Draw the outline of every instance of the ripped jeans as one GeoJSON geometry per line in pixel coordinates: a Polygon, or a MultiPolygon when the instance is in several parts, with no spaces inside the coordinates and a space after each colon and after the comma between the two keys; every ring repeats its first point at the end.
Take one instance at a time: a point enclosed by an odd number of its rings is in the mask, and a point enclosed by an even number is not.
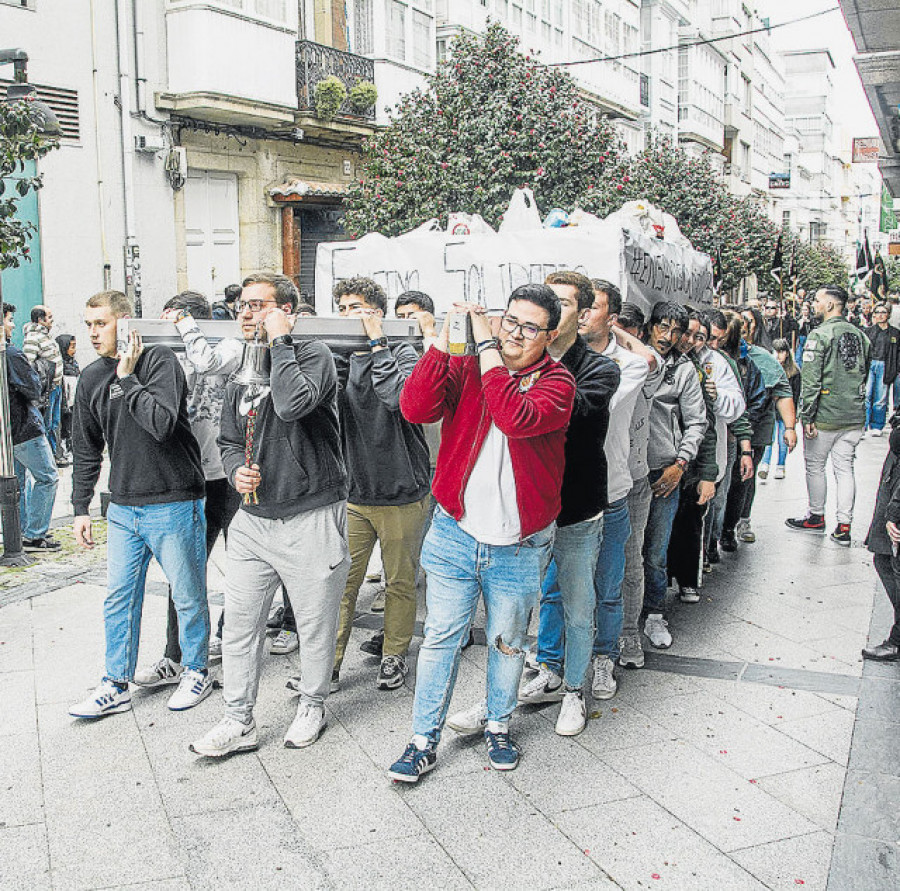
{"type": "Polygon", "coordinates": [[[421,564],[427,579],[426,599],[427,609],[424,640],[418,655],[412,730],[436,743],[440,738],[457,677],[462,646],[467,640],[480,596],[485,597],[487,649],[487,719],[506,725],[517,703],[518,688],[524,664],[526,634],[530,612],[538,605],[544,575],[550,562],[555,523],[517,544],[501,546],[482,544],[462,530],[456,521],[438,505],[422,547],[421,564]]]}

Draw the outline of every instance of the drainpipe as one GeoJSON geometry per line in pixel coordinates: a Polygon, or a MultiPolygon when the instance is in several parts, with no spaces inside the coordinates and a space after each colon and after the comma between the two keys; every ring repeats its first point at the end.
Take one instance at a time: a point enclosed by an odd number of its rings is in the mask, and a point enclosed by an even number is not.
{"type": "Polygon", "coordinates": [[[111,265],[109,257],[106,233],[105,206],[105,185],[102,161],[99,95],[100,91],[98,77],[95,0],[90,0],[91,56],[92,72],[94,131],[96,150],[95,154],[96,164],[98,207],[101,250],[103,265],[103,290],[109,290],[111,286],[111,265]]]}
{"type": "Polygon", "coordinates": [[[125,237],[125,277],[126,293],[133,302],[136,317],[142,317],[141,287],[141,265],[140,254],[135,229],[134,181],[134,138],[132,128],[132,101],[133,95],[128,54],[131,43],[127,6],[124,0],[116,0],[115,8],[117,32],[117,70],[119,82],[118,102],[120,111],[121,155],[122,164],[125,237]]]}

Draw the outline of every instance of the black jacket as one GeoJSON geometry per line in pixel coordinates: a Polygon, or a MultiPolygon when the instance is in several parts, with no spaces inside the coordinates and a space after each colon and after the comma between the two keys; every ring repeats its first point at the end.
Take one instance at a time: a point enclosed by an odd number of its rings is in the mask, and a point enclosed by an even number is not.
{"type": "Polygon", "coordinates": [[[418,361],[418,356],[411,344],[399,343],[375,352],[334,355],[339,384],[339,406],[344,453],[349,477],[349,502],[366,506],[405,505],[421,500],[430,492],[430,464],[428,447],[422,427],[406,420],[400,412],[399,401],[403,386],[418,361]]]}
{"type": "Polygon", "coordinates": [[[891,521],[900,526],[900,426],[893,428],[890,435],[890,449],[884,463],[878,489],[872,522],[866,540],[867,549],[876,554],[893,555],[892,544],[885,528],[886,522],[891,521]]]}
{"type": "Polygon", "coordinates": [[[612,360],[590,349],[580,335],[559,361],[575,377],[576,387],[574,404],[565,442],[565,467],[561,491],[562,508],[557,523],[562,527],[585,521],[597,515],[607,507],[607,463],[604,446],[609,423],[609,404],[619,384],[620,372],[617,364],[612,360]]]}
{"type": "Polygon", "coordinates": [[[45,433],[42,417],[35,404],[39,400],[41,393],[41,381],[22,350],[10,343],[6,344],[6,358],[9,394],[11,435],[14,446],[31,440],[45,433]]]}
{"type": "Polygon", "coordinates": [[[187,388],[183,370],[173,351],[166,346],[151,346],[142,353],[132,374],[120,380],[116,376],[117,359],[100,358],[88,365],[80,376],[76,391],[73,419],[73,504],[76,515],[86,515],[101,469],[104,444],[108,445],[110,462],[109,486],[113,502],[121,505],[138,506],[200,499],[204,497],[205,489],[199,446],[191,431],[187,411],[187,388]]]}
{"type": "Polygon", "coordinates": [[[259,464],[262,480],[257,490],[258,504],[242,504],[242,509],[256,516],[281,519],[347,499],[347,475],[341,449],[337,402],[337,376],[331,351],[322,342],[300,342],[290,345],[282,343],[271,348],[271,388],[260,394],[248,393],[248,387],[231,382],[227,385],[218,442],[226,475],[233,485],[236,469],[246,463],[247,423],[251,404],[256,406],[251,463],[259,464]]]}
{"type": "MultiPolygon", "coordinates": [[[[888,325],[884,335],[887,339],[887,346],[885,359],[884,380],[885,386],[891,386],[900,371],[900,330],[893,326],[888,325]]],[[[874,344],[878,326],[874,325],[863,329],[870,341],[874,344]]]]}

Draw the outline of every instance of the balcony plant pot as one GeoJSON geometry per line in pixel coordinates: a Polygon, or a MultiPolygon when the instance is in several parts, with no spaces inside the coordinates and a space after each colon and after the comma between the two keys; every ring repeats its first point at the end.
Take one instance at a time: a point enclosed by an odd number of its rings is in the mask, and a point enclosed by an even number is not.
{"type": "Polygon", "coordinates": [[[378,97],[378,93],[375,84],[367,80],[360,80],[349,90],[349,103],[352,109],[358,114],[364,114],[372,109],[376,102],[378,97]]]}
{"type": "Polygon", "coordinates": [[[317,82],[314,93],[316,114],[321,120],[328,121],[333,119],[347,98],[347,91],[343,82],[333,75],[331,75],[317,82]]]}

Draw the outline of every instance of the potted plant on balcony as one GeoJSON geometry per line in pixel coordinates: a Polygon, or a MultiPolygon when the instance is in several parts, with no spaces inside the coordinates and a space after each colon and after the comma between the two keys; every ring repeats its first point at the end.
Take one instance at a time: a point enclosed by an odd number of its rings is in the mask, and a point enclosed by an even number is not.
{"type": "Polygon", "coordinates": [[[332,120],[347,98],[347,91],[343,82],[334,75],[330,75],[317,83],[315,87],[315,101],[316,115],[321,119],[327,121],[332,120]]]}
{"type": "Polygon", "coordinates": [[[370,81],[361,79],[354,84],[349,93],[349,102],[352,109],[359,114],[364,114],[373,108],[377,100],[378,94],[375,84],[370,81]]]}

